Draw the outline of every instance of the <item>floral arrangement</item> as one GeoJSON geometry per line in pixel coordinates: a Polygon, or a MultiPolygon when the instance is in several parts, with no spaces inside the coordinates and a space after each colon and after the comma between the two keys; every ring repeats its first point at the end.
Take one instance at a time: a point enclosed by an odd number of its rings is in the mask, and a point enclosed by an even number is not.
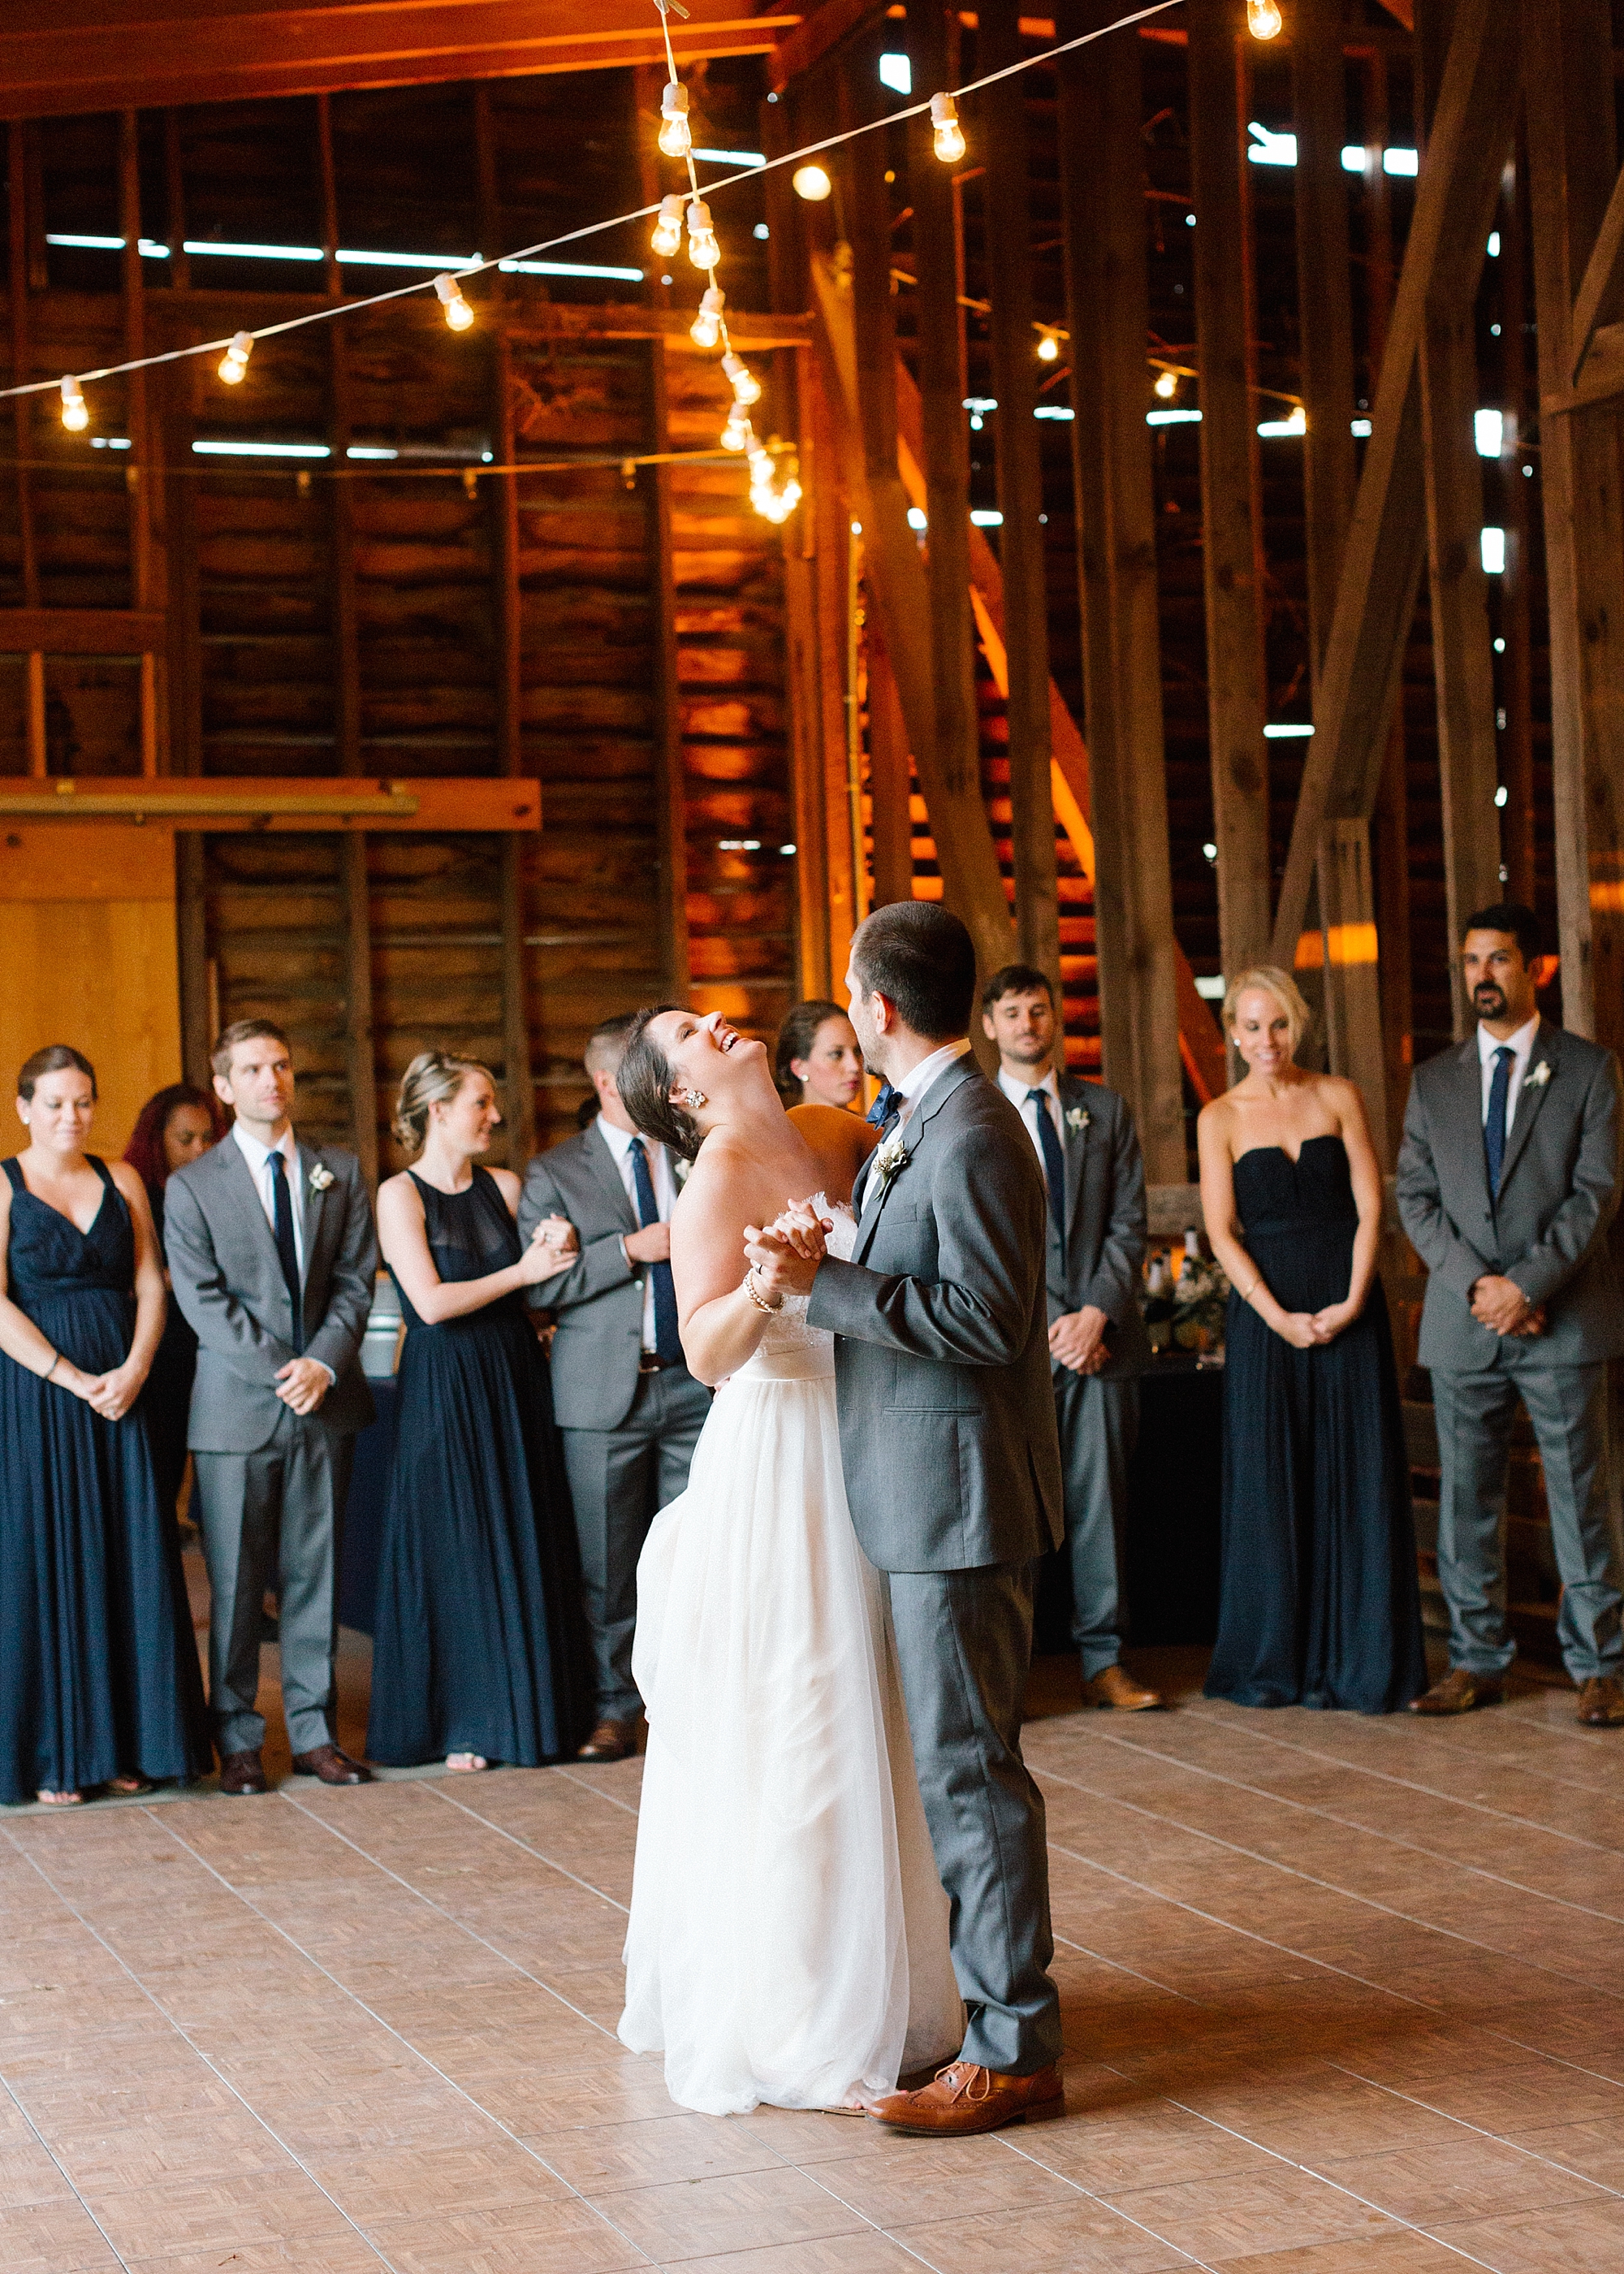
{"type": "Polygon", "coordinates": [[[1175,1348],[1200,1352],[1221,1346],[1224,1342],[1226,1309],[1231,1286],[1219,1263],[1195,1256],[1190,1259],[1172,1291],[1172,1339],[1175,1348]]]}

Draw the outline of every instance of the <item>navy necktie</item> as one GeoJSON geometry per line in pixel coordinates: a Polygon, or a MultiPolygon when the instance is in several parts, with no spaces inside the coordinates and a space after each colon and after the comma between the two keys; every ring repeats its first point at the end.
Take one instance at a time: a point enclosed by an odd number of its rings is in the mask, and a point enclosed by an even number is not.
{"type": "Polygon", "coordinates": [[[1065,1184],[1064,1152],[1050,1114],[1049,1094],[1042,1088],[1029,1088],[1026,1102],[1035,1108],[1039,1139],[1041,1148],[1051,1214],[1055,1229],[1064,1240],[1065,1184]]]}
{"type": "Polygon", "coordinates": [[[293,1224],[291,1197],[287,1180],[284,1156],[274,1150],[267,1156],[273,1189],[274,1239],[292,1312],[293,1345],[296,1354],[303,1354],[305,1344],[303,1299],[293,1224]]]}
{"type": "Polygon", "coordinates": [[[898,1118],[905,1095],[887,1081],[883,1081],[879,1091],[865,1117],[867,1123],[879,1131],[883,1140],[898,1118]]]}
{"type": "Polygon", "coordinates": [[[1493,1067],[1485,1131],[1485,1145],[1491,1199],[1498,1200],[1507,1137],[1507,1111],[1514,1051],[1508,1045],[1502,1045],[1493,1052],[1493,1067]]]}
{"type": "MultiPolygon", "coordinates": [[[[664,1366],[680,1364],[683,1359],[673,1276],[669,1261],[657,1261],[649,1266],[653,1300],[656,1355],[664,1366]]],[[[631,1148],[636,1201],[640,1227],[649,1227],[660,1220],[647,1150],[643,1138],[634,1138],[631,1148]]]]}

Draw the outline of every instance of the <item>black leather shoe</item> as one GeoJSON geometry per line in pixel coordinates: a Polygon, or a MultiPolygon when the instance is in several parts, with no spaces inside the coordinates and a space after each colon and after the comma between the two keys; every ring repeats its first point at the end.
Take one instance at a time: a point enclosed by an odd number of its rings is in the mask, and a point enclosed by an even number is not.
{"type": "Polygon", "coordinates": [[[310,1752],[293,1757],[291,1765],[296,1773],[316,1776],[324,1784],[333,1786],[356,1786],[373,1781],[369,1768],[354,1761],[334,1744],[330,1743],[310,1752]]]}
{"type": "Polygon", "coordinates": [[[255,1749],[222,1755],[219,1788],[222,1794],[237,1796],[266,1794],[269,1788],[263,1766],[260,1749],[255,1749]]]}

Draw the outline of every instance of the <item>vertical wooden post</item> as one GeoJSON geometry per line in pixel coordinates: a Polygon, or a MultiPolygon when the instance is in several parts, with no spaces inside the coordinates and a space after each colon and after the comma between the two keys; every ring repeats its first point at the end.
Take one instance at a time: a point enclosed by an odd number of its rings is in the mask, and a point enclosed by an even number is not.
{"type": "MultiPolygon", "coordinates": [[[[1042,479],[1035,414],[1037,372],[1033,309],[1029,160],[1024,78],[1017,75],[988,90],[980,102],[985,142],[984,212],[989,245],[997,248],[992,275],[992,340],[998,505],[1003,516],[997,547],[1004,591],[1008,682],[1007,712],[1015,915],[1020,956],[1047,975],[1059,1000],[1061,980],[1050,723],[1042,479]]],[[[978,71],[990,72],[1018,62],[1021,50],[1019,0],[981,0],[978,71]]]]}
{"type": "Polygon", "coordinates": [[[1409,891],[1409,827],[1406,742],[1402,716],[1395,721],[1387,747],[1373,822],[1372,849],[1375,856],[1379,950],[1378,978],[1387,1117],[1386,1158],[1396,1159],[1413,1061],[1413,1001],[1409,891]]]}
{"type": "Polygon", "coordinates": [[[876,907],[912,898],[913,874],[910,764],[906,726],[889,656],[876,625],[870,621],[866,632],[867,689],[873,881],[871,905],[876,907]]]}
{"type": "Polygon", "coordinates": [[[1500,369],[1507,425],[1502,448],[1502,502],[1507,537],[1506,568],[1501,579],[1500,620],[1505,649],[1500,683],[1507,724],[1501,743],[1501,764],[1507,801],[1500,817],[1507,897],[1537,908],[1538,882],[1535,842],[1532,691],[1532,517],[1523,450],[1532,413],[1527,339],[1528,161],[1525,134],[1519,142],[1500,215],[1500,369]]]}
{"type": "Polygon", "coordinates": [[[1362,1092],[1373,1139],[1380,1153],[1390,1141],[1380,1026],[1380,1004],[1368,822],[1358,818],[1341,818],[1330,823],[1322,837],[1318,877],[1327,960],[1326,1004],[1333,1066],[1349,1071],[1362,1092]]]}
{"type": "MultiPolygon", "coordinates": [[[[17,382],[33,376],[29,292],[28,202],[30,174],[26,138],[31,131],[26,122],[12,120],[8,126],[9,297],[11,322],[12,371],[17,382]]],[[[38,554],[30,471],[34,397],[18,396],[13,403],[17,465],[15,471],[24,606],[40,606],[38,554]]],[[[47,771],[44,655],[34,651],[27,657],[26,737],[30,777],[43,778],[47,771]]]]}
{"type": "Polygon", "coordinates": [[[171,107],[163,112],[166,198],[169,252],[168,272],[171,290],[184,291],[191,290],[190,259],[184,249],[186,237],[184,165],[178,111],[171,107]]]}
{"type": "MultiPolygon", "coordinates": [[[[126,416],[132,448],[124,473],[130,494],[131,585],[133,606],[143,609],[154,606],[150,487],[153,459],[147,418],[147,379],[145,371],[131,371],[126,377],[126,416]]],[[[120,113],[119,144],[120,224],[124,240],[121,265],[124,359],[138,361],[145,354],[144,291],[139,242],[141,235],[138,113],[128,109],[120,113]]]]}
{"type": "Polygon", "coordinates": [[[1074,417],[1072,440],[1093,825],[1097,862],[1094,904],[1105,1076],[1134,1109],[1151,1182],[1184,1182],[1187,1177],[1167,820],[1153,466],[1147,424],[1148,317],[1139,41],[1119,36],[1060,62],[1058,113],[1074,417]]]}
{"type": "Polygon", "coordinates": [[[811,566],[815,607],[818,775],[807,785],[806,809],[818,817],[826,866],[829,975],[831,992],[839,1000],[849,960],[850,939],[860,921],[861,883],[843,820],[846,793],[846,690],[844,680],[851,549],[853,501],[837,475],[839,456],[835,409],[829,400],[820,366],[809,358],[802,368],[803,439],[812,440],[811,456],[803,457],[802,478],[811,511],[813,556],[811,566]]]}
{"type": "Polygon", "coordinates": [[[1339,0],[1293,0],[1291,63],[1297,147],[1295,187],[1302,389],[1308,425],[1304,443],[1309,608],[1313,674],[1316,686],[1334,613],[1344,547],[1353,510],[1357,471],[1351,426],[1355,393],[1350,294],[1350,253],[1346,183],[1340,155],[1347,136],[1342,11],[1339,0]]]}
{"type": "Polygon", "coordinates": [[[211,1020],[207,930],[206,853],[203,835],[193,829],[176,832],[177,910],[183,1078],[208,1092],[211,1077],[210,1054],[214,1038],[211,1020]]]}
{"type": "MultiPolygon", "coordinates": [[[[1616,1049],[1624,1042],[1624,532],[1616,404],[1605,403],[1569,413],[1545,414],[1540,423],[1550,634],[1557,887],[1564,1024],[1616,1049]]],[[[1573,368],[1572,306],[1615,174],[1610,8],[1606,0],[1543,0],[1524,13],[1524,48],[1540,395],[1568,393],[1573,368]]]]}
{"type": "Polygon", "coordinates": [[[1260,482],[1250,372],[1251,245],[1243,74],[1230,0],[1191,0],[1187,10],[1192,186],[1195,204],[1195,298],[1200,365],[1200,448],[1208,711],[1222,959],[1230,975],[1265,955],[1271,932],[1267,696],[1264,664],[1260,482]]]}

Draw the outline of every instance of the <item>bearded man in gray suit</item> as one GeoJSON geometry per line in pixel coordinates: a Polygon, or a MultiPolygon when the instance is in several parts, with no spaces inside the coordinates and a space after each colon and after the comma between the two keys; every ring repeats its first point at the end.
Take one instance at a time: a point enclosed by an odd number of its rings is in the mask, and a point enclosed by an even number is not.
{"type": "Polygon", "coordinates": [[[332,1725],[342,1521],[356,1434],[374,1415],[357,1357],[374,1293],[378,1254],[370,1202],[356,1156],[297,1142],[290,1124],[295,1080],[287,1035],[268,1020],[228,1027],[213,1052],[215,1091],[237,1115],[232,1131],[218,1146],[170,1178],[165,1190],[166,1256],[177,1303],[199,1340],[188,1428],[211,1591],[210,1698],[222,1761],[221,1790],[243,1796],[268,1789],[261,1756],[265,1723],[256,1706],[264,1594],[275,1586],[283,1705],[295,1769],[337,1786],[369,1781],[371,1773],[336,1747],[332,1725]]]}
{"type": "Polygon", "coordinates": [[[1052,1954],[1043,1802],[1020,1754],[1019,1735],[1031,1651],[1034,1561],[1062,1537],[1062,1485],[1049,1366],[1045,1272],[1047,1201],[1042,1176],[1019,1116],[968,1057],[975,983],[974,948],[962,923],[937,906],[906,901],[877,910],[854,935],[847,978],[853,1022],[871,1071],[883,1077],[881,1139],[853,1193],[859,1227],[852,1261],[824,1255],[821,1231],[790,1213],[746,1246],[767,1295],[810,1294],[808,1324],[833,1331],[843,1467],[855,1531],[887,1589],[914,1757],[938,1871],[951,1902],[951,1956],[969,2016],[961,2055],[929,2085],[870,2103],[868,2115],[891,2129],[929,2135],[981,2133],[1062,2101],[1059,1999],[1047,1971],[1052,1954]]]}
{"type": "Polygon", "coordinates": [[[1478,1022],[1472,1038],[1430,1060],[1413,1080],[1396,1177],[1400,1219],[1429,1271],[1418,1358],[1432,1372],[1441,1473],[1437,1560],[1450,1619],[1450,1672],[1410,1707],[1424,1715],[1460,1713],[1500,1700],[1515,1646],[1508,1637],[1501,1538],[1511,1428],[1520,1395],[1541,1452],[1554,1551],[1564,1587],[1557,1629],[1566,1666],[1579,1689],[1578,1720],[1594,1728],[1624,1726],[1620,1581],[1608,1438],[1606,1360],[1624,1353],[1624,1312],[1606,1239],[1620,1196],[1620,1079],[1614,1054],[1541,1019],[1535,995],[1542,974],[1534,912],[1507,902],[1471,915],[1465,932],[1462,967],[1478,1022]]]}

